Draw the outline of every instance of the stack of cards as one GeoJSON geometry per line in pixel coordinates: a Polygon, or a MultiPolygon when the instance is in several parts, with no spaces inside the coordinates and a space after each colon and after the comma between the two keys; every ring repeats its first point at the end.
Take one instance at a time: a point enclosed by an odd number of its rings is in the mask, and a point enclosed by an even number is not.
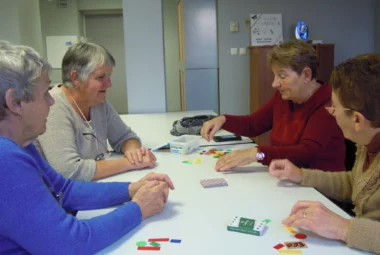
{"type": "Polygon", "coordinates": [[[205,188],[210,188],[217,187],[228,186],[228,184],[224,178],[216,178],[214,179],[208,179],[202,180],[200,181],[201,185],[205,188]]]}

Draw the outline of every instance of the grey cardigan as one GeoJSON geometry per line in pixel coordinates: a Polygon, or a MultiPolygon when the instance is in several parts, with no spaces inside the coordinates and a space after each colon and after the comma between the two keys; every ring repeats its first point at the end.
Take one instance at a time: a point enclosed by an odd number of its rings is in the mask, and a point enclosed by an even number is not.
{"type": "Polygon", "coordinates": [[[97,139],[92,135],[92,131],[87,124],[78,114],[68,100],[58,84],[49,91],[55,100],[55,104],[50,108],[50,112],[47,121],[47,129],[45,133],[39,136],[35,144],[40,153],[49,163],[53,168],[67,178],[90,181],[92,179],[96,170],[96,164],[95,157],[101,153],[106,152],[107,138],[114,151],[121,152],[121,147],[124,141],[134,138],[139,140],[138,136],[123,122],[117,113],[107,101],[104,103],[93,106],[90,111],[91,119],[89,123],[94,131],[97,139]]]}

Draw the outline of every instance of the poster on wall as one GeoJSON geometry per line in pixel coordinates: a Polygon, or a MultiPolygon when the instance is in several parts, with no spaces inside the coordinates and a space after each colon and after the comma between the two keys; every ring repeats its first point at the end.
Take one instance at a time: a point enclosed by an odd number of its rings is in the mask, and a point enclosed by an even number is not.
{"type": "Polygon", "coordinates": [[[70,46],[78,41],[78,37],[76,36],[47,36],[46,39],[47,57],[48,61],[52,66],[54,68],[61,68],[63,57],[67,51],[67,50],[70,46]]]}
{"type": "Polygon", "coordinates": [[[274,45],[279,43],[283,41],[282,14],[250,14],[251,34],[251,45],[253,46],[274,45]]]}

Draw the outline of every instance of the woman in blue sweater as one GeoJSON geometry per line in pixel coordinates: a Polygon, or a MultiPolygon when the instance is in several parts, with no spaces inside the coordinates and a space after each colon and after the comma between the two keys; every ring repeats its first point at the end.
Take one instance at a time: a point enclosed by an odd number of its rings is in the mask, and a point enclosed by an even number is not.
{"type": "Polygon", "coordinates": [[[0,41],[0,186],[0,254],[92,254],[104,248],[117,240],[139,224],[143,220],[162,211],[168,197],[169,188],[174,189],[172,182],[167,175],[151,173],[135,183],[97,183],[66,180],[46,163],[40,156],[32,142],[46,130],[46,121],[50,106],[55,103],[49,93],[49,73],[52,67],[39,56],[37,52],[28,47],[12,45],[7,42],[0,41]],[[87,220],[79,220],[67,212],[79,210],[87,210],[107,207],[121,205],[119,208],[105,215],[87,220]]]}

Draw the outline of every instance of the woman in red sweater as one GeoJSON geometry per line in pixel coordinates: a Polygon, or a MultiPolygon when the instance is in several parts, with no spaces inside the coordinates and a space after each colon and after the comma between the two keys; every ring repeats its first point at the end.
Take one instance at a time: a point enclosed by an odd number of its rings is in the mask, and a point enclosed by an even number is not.
{"type": "Polygon", "coordinates": [[[260,145],[256,147],[243,150],[235,151],[220,158],[216,164],[216,171],[226,171],[238,166],[244,165],[257,161],[268,166],[272,159],[288,159],[298,166],[329,171],[345,171],[345,143],[343,135],[334,118],[326,111],[325,106],[331,99],[331,89],[328,84],[316,80],[316,71],[319,63],[313,46],[301,40],[296,40],[277,45],[268,56],[268,62],[274,74],[273,88],[277,90],[272,98],[257,111],[250,115],[243,116],[223,115],[204,123],[201,132],[203,138],[210,141],[218,130],[222,128],[230,132],[245,136],[254,137],[271,130],[271,145],[260,145]]]}

